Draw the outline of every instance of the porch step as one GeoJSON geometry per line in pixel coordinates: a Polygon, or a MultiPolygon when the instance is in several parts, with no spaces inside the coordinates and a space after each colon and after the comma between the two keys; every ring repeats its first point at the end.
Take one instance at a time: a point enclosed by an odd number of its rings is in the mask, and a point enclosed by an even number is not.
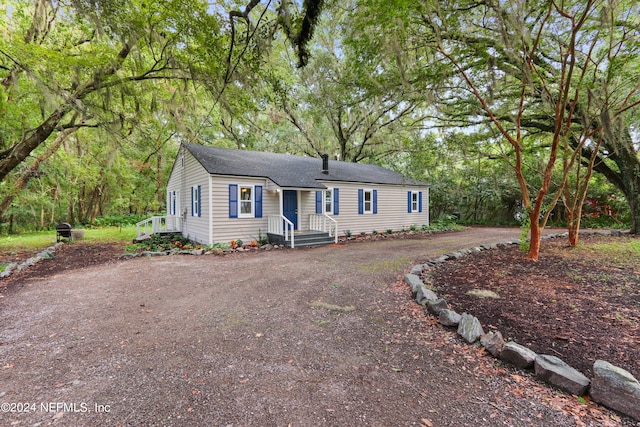
{"type": "MultiPolygon", "coordinates": [[[[295,236],[295,247],[302,247],[317,246],[329,244],[334,243],[334,238],[328,235],[330,233],[316,232],[307,232],[303,233],[297,233],[295,236]]],[[[291,242],[292,241],[288,240],[284,242],[286,246],[291,246],[291,242]]]]}
{"type": "MultiPolygon", "coordinates": [[[[300,247],[319,246],[334,243],[335,239],[328,234],[330,233],[313,231],[304,231],[302,232],[296,232],[295,237],[295,248],[300,247]]],[[[276,234],[268,233],[268,238],[271,243],[283,245],[290,247],[291,245],[291,240],[289,239],[285,241],[284,236],[276,234]]]]}

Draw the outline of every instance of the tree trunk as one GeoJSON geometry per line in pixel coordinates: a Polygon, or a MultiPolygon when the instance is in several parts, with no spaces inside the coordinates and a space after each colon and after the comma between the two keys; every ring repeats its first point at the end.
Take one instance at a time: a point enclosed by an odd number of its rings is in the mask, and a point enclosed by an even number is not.
{"type": "Polygon", "coordinates": [[[631,177],[629,177],[627,200],[630,208],[631,226],[630,234],[640,234],[640,160],[635,166],[631,177]]]}
{"type": "Polygon", "coordinates": [[[93,191],[90,200],[90,204],[86,207],[87,211],[86,215],[88,218],[88,224],[94,225],[97,216],[100,210],[101,200],[102,200],[103,188],[102,184],[95,187],[93,191]]]}
{"type": "Polygon", "coordinates": [[[530,229],[530,246],[529,251],[527,255],[527,259],[534,261],[538,261],[539,255],[540,246],[541,230],[538,219],[538,213],[533,217],[533,210],[530,215],[531,220],[530,229]]]}
{"type": "Polygon", "coordinates": [[[93,79],[85,84],[79,87],[75,93],[69,96],[65,97],[64,101],[38,126],[32,131],[28,133],[18,142],[14,144],[8,149],[0,153],[0,182],[4,181],[9,173],[17,167],[37,148],[46,141],[49,137],[59,126],[64,117],[76,107],[76,101],[84,99],[89,94],[102,88],[106,78],[114,74],[119,70],[131,51],[131,46],[127,41],[117,55],[114,62],[101,70],[96,70],[93,74],[93,79]]]}
{"type": "Polygon", "coordinates": [[[577,246],[579,238],[579,220],[573,218],[569,221],[568,226],[568,235],[569,245],[573,247],[577,246]]]}
{"type": "Polygon", "coordinates": [[[0,182],[4,180],[10,172],[23,162],[30,154],[34,150],[41,144],[51,135],[62,119],[71,110],[72,106],[68,103],[59,107],[39,126],[32,132],[25,137],[18,143],[6,151],[0,154],[0,182]]]}
{"type": "MultiPolygon", "coordinates": [[[[603,146],[609,154],[607,158],[615,163],[617,170],[611,168],[607,163],[602,155],[599,155],[597,160],[594,166],[594,170],[604,175],[607,180],[621,191],[625,196],[630,211],[631,227],[631,234],[640,234],[640,157],[634,146],[629,130],[625,129],[618,138],[611,136],[603,140],[603,146]]],[[[582,154],[583,158],[590,158],[593,152],[583,149],[582,154]]]]}
{"type": "Polygon", "coordinates": [[[162,155],[158,152],[157,159],[157,179],[156,184],[157,200],[160,206],[164,206],[164,195],[163,186],[162,163],[162,155]]]}
{"type": "Polygon", "coordinates": [[[74,225],[75,221],[74,206],[74,196],[70,194],[69,199],[69,204],[68,209],[67,222],[72,225],[74,225]]]}
{"type": "Polygon", "coordinates": [[[619,179],[617,186],[623,193],[627,201],[630,213],[631,225],[630,234],[639,234],[640,220],[640,162],[637,158],[633,159],[628,158],[626,162],[616,162],[620,170],[619,179]],[[635,164],[632,164],[632,160],[635,160],[635,164]]]}
{"type": "Polygon", "coordinates": [[[68,136],[77,130],[77,128],[70,128],[60,133],[46,151],[39,156],[15,182],[8,193],[0,203],[0,218],[4,215],[15,198],[27,185],[30,179],[39,168],[41,164],[55,153],[62,143],[64,141],[68,138],[68,136]]]}

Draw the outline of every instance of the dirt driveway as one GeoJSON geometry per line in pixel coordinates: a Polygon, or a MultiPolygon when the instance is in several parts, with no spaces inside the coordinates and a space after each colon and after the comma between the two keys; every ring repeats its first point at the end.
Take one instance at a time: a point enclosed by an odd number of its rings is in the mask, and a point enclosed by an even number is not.
{"type": "Polygon", "coordinates": [[[428,317],[412,302],[408,287],[397,281],[406,268],[453,249],[518,238],[518,229],[473,229],[416,240],[407,239],[360,243],[312,249],[281,250],[226,256],[177,256],[137,259],[67,272],[51,277],[32,277],[0,294],[0,426],[280,426],[351,425],[392,426],[416,425],[437,426],[561,426],[576,425],[574,418],[549,404],[550,391],[529,399],[518,399],[514,390],[537,385],[526,376],[499,365],[476,347],[467,346],[428,317]]]}

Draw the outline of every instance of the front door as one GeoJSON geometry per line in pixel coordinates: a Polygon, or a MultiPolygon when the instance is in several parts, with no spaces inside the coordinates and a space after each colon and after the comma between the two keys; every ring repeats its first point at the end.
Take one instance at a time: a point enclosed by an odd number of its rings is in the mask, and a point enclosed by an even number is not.
{"type": "Polygon", "coordinates": [[[283,190],[283,215],[290,221],[294,224],[294,229],[297,230],[298,229],[297,192],[296,190],[283,190]]]}

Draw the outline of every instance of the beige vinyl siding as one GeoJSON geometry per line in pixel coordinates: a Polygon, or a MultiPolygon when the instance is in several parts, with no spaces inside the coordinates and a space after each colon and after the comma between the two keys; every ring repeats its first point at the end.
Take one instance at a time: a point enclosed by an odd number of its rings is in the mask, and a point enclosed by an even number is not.
{"type": "MultiPolygon", "coordinates": [[[[227,243],[233,240],[241,239],[244,243],[248,243],[252,240],[258,240],[260,236],[267,237],[268,215],[279,215],[279,194],[273,190],[266,190],[268,180],[261,178],[219,176],[215,174],[212,178],[212,194],[211,203],[213,208],[212,213],[212,234],[214,243],[227,243]],[[240,186],[248,185],[253,186],[259,185],[263,187],[262,194],[262,218],[229,218],[229,187],[230,183],[240,186]]],[[[254,204],[254,216],[255,214],[255,202],[254,204]]]]}
{"type": "Polygon", "coordinates": [[[354,235],[362,232],[369,233],[373,231],[385,231],[389,229],[396,231],[403,228],[407,229],[412,225],[422,226],[428,223],[428,187],[384,185],[380,184],[347,183],[341,182],[323,182],[328,188],[339,188],[339,215],[331,215],[338,223],[339,235],[345,235],[348,229],[354,235]],[[377,190],[377,214],[370,213],[358,214],[358,189],[369,190],[377,190]],[[408,191],[422,191],[423,212],[408,213],[408,191]]]}
{"type": "Polygon", "coordinates": [[[315,201],[316,193],[317,192],[313,191],[302,190],[298,192],[298,210],[299,214],[298,217],[299,227],[298,225],[299,230],[308,230],[310,226],[309,218],[310,214],[315,214],[315,201]]]}
{"type": "MultiPolygon", "coordinates": [[[[182,193],[182,189],[181,184],[183,180],[184,174],[184,168],[181,161],[181,156],[184,150],[185,149],[181,148],[177,156],[175,161],[167,183],[165,197],[169,192],[176,191],[180,196],[178,203],[176,215],[180,215],[183,206],[181,197],[182,193]]],[[[170,210],[169,205],[170,201],[167,197],[166,204],[166,214],[169,215],[170,210]]]]}
{"type": "Polygon", "coordinates": [[[209,223],[209,213],[210,205],[208,202],[210,196],[209,191],[209,174],[199,162],[186,150],[184,150],[184,172],[182,178],[180,205],[184,213],[186,208],[186,215],[183,215],[182,234],[189,239],[199,243],[206,244],[210,244],[209,223]],[[192,186],[200,186],[201,216],[192,216],[192,186]]]}

